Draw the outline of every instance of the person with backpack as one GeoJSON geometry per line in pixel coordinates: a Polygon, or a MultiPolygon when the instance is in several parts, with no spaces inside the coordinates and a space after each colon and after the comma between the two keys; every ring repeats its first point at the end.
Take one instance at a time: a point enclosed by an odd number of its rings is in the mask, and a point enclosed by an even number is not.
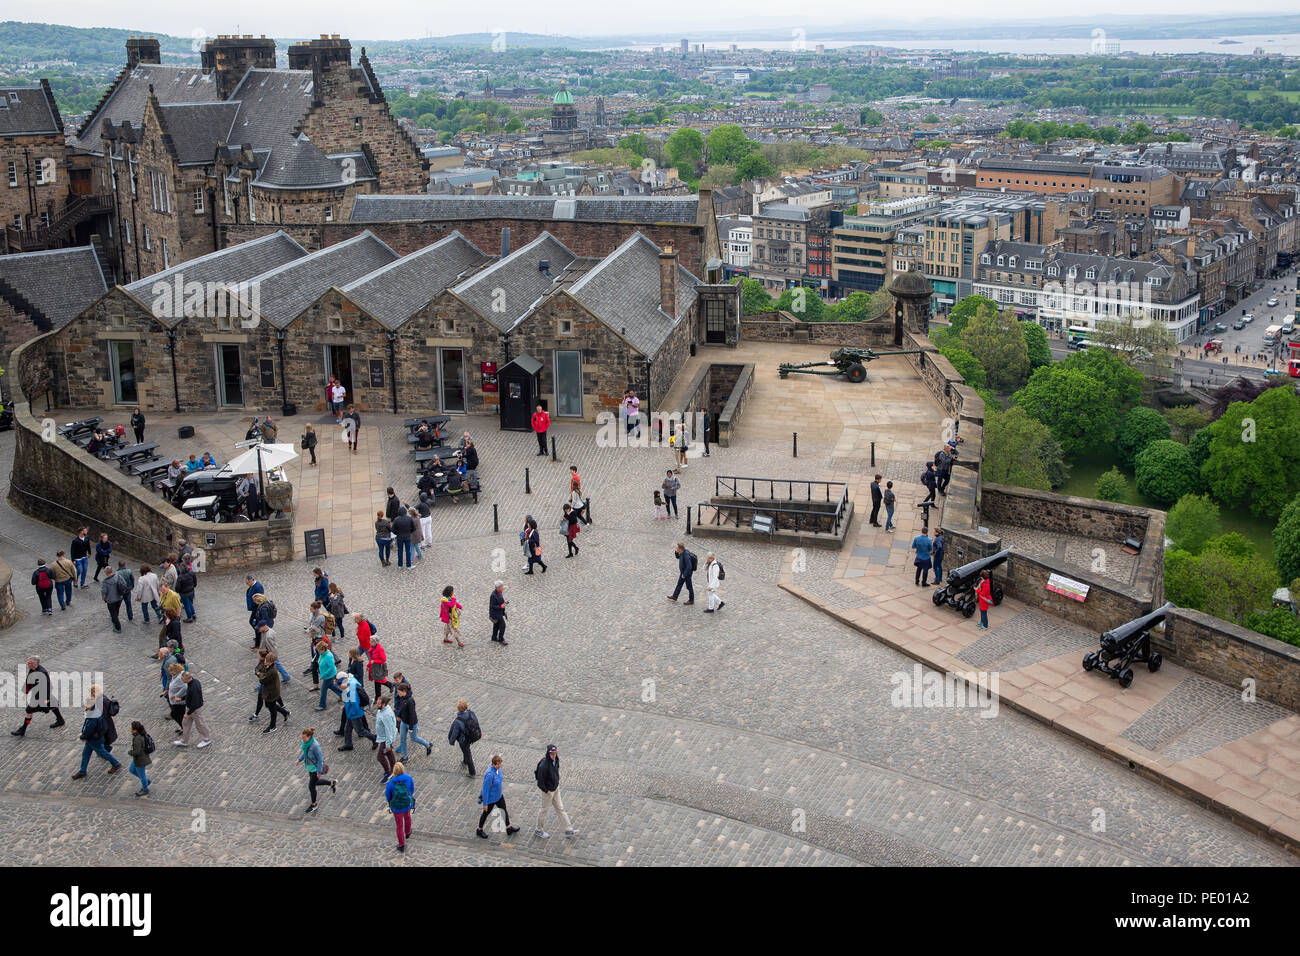
{"type": "Polygon", "coordinates": [[[305,426],[305,431],[301,438],[301,448],[310,452],[311,458],[310,463],[312,467],[317,467],[316,450],[318,440],[313,426],[309,424],[305,426]]]}
{"type": "Polygon", "coordinates": [[[140,781],[141,787],[134,795],[138,797],[148,795],[150,791],[146,768],[152,761],[151,754],[155,751],[156,746],[151,736],[147,734],[143,725],[140,721],[132,721],[131,726],[131,746],[129,751],[132,761],[128,771],[140,781]]]}
{"type": "Polygon", "coordinates": [[[88,528],[82,526],[70,546],[70,555],[76,569],[80,588],[85,590],[88,586],[85,580],[88,568],[88,558],[91,546],[88,537],[88,528]]]}
{"type": "Polygon", "coordinates": [[[697,569],[697,558],[693,553],[687,550],[682,542],[677,542],[674,551],[677,561],[679,575],[674,592],[668,596],[668,600],[676,602],[684,584],[688,592],[688,600],[685,605],[694,605],[694,596],[692,576],[697,569]]]}
{"type": "Polygon", "coordinates": [[[457,705],[457,714],[450,727],[448,737],[449,745],[459,745],[463,754],[462,765],[466,767],[468,775],[472,777],[476,775],[471,746],[481,738],[481,728],[477,717],[464,700],[460,700],[457,705]]]}
{"type": "Polygon", "coordinates": [[[711,613],[725,606],[725,602],[721,600],[719,590],[719,582],[725,578],[725,571],[712,552],[707,552],[706,557],[706,586],[708,597],[708,606],[704,613],[711,613]]]}
{"type": "Polygon", "coordinates": [[[315,645],[315,664],[318,670],[320,689],[320,699],[316,710],[321,711],[325,710],[328,692],[332,690],[342,699],[337,680],[337,663],[328,641],[322,639],[315,645]]]}
{"type": "Polygon", "coordinates": [[[366,728],[363,722],[364,716],[364,702],[369,703],[360,680],[349,674],[340,678],[340,686],[342,701],[341,707],[345,720],[343,733],[344,742],[339,751],[353,751],[352,737],[354,730],[359,736],[371,740],[374,750],[378,747],[377,737],[366,728]]]}
{"type": "Polygon", "coordinates": [[[431,755],[432,744],[419,736],[418,718],[415,702],[410,684],[402,679],[397,685],[394,712],[399,724],[400,737],[395,752],[396,756],[404,761],[407,757],[407,747],[408,735],[416,744],[426,746],[426,756],[431,755]]]}
{"type": "Polygon", "coordinates": [[[120,621],[120,610],[123,599],[128,596],[121,580],[111,568],[107,577],[101,583],[101,596],[107,606],[110,618],[114,631],[120,633],[122,629],[120,621]]]}
{"type": "Polygon", "coordinates": [[[95,547],[96,567],[96,571],[93,577],[94,581],[98,582],[100,578],[100,574],[109,566],[109,562],[112,552],[112,547],[107,533],[101,533],[100,538],[95,547]]]}
{"type": "Polygon", "coordinates": [[[329,587],[329,597],[326,605],[330,613],[334,615],[339,640],[346,640],[345,619],[350,612],[346,604],[343,592],[336,583],[330,582],[329,587]]]}
{"type": "Polygon", "coordinates": [[[374,686],[376,699],[388,694],[388,669],[386,652],[379,640],[374,636],[372,631],[371,645],[367,669],[368,675],[374,686]]]}
{"type": "Polygon", "coordinates": [[[185,671],[180,677],[185,686],[184,713],[181,738],[173,743],[182,747],[189,746],[191,731],[197,727],[200,737],[198,748],[202,749],[212,743],[210,731],[202,715],[204,701],[201,682],[191,672],[185,671]]]}
{"type": "Polygon", "coordinates": [[[56,554],[56,560],[49,568],[61,609],[65,611],[72,602],[72,590],[76,569],[74,564],[66,556],[65,550],[58,550],[56,554]]]}
{"type": "Polygon", "coordinates": [[[277,729],[277,715],[284,717],[287,722],[291,712],[283,706],[282,697],[281,677],[277,667],[277,656],[273,650],[264,649],[265,655],[262,663],[256,671],[260,687],[259,701],[266,706],[270,713],[270,725],[262,731],[264,735],[277,729]]]}
{"type": "Polygon", "coordinates": [[[246,607],[249,613],[249,625],[254,631],[254,644],[249,648],[255,650],[258,645],[258,638],[256,624],[258,606],[255,602],[256,596],[265,594],[264,587],[253,574],[247,574],[246,579],[246,607]]]}
{"type": "Polygon", "coordinates": [[[569,558],[580,552],[580,548],[575,544],[576,538],[580,531],[579,522],[580,512],[575,510],[570,504],[566,503],[563,507],[563,518],[564,534],[568,551],[564,557],[569,558]]]}
{"type": "Polygon", "coordinates": [[[55,721],[49,728],[54,729],[64,726],[66,722],[52,694],[52,688],[48,671],[41,665],[39,656],[32,656],[26,661],[27,671],[24,687],[25,703],[25,721],[19,728],[10,732],[12,736],[24,737],[34,712],[54,713],[55,721]]]}
{"type": "Polygon", "coordinates": [[[36,590],[43,614],[52,615],[52,596],[54,588],[53,577],[44,559],[40,558],[31,578],[31,582],[36,590]]]}
{"type": "Polygon", "coordinates": [[[543,551],[540,541],[539,531],[536,521],[530,518],[526,522],[524,531],[525,549],[527,556],[527,565],[524,573],[530,575],[534,574],[533,565],[540,564],[543,574],[548,570],[542,556],[543,551]]]}
{"type": "Polygon", "coordinates": [[[502,773],[503,757],[499,754],[494,754],[489,769],[485,772],[479,799],[482,809],[476,831],[478,837],[486,839],[487,835],[483,827],[492,811],[499,808],[504,818],[507,836],[519,832],[519,827],[511,825],[508,811],[504,797],[502,773]]]}
{"type": "Polygon", "coordinates": [[[491,641],[499,643],[503,646],[508,646],[509,642],[505,640],[505,634],[507,618],[506,606],[507,602],[503,595],[504,582],[497,579],[494,583],[494,590],[490,596],[489,607],[489,617],[493,624],[491,641]]]}
{"type": "Polygon", "coordinates": [[[443,643],[450,644],[454,635],[455,641],[460,648],[464,649],[465,645],[461,638],[460,627],[460,619],[463,606],[456,600],[454,586],[448,585],[443,589],[440,607],[440,618],[444,625],[444,634],[443,643]]]}
{"type": "Polygon", "coordinates": [[[309,814],[317,809],[317,788],[321,785],[329,786],[332,793],[336,793],[336,781],[321,776],[328,771],[328,766],[324,761],[322,748],[315,738],[315,728],[305,728],[301,734],[302,741],[300,754],[296,761],[304,764],[308,774],[308,784],[311,803],[305,812],[309,814]]]}
{"type": "Polygon", "coordinates": [[[927,495],[923,501],[928,502],[934,502],[936,499],[936,495],[938,484],[938,476],[933,462],[927,462],[925,470],[920,477],[920,481],[927,490],[927,495]]]}
{"type": "Polygon", "coordinates": [[[535,835],[544,839],[550,837],[543,827],[549,810],[553,806],[565,830],[565,836],[576,836],[578,832],[564,808],[559,792],[560,780],[558,750],[552,743],[535,769],[535,778],[542,793],[542,803],[536,826],[535,835]]]}
{"type": "Polygon", "coordinates": [[[80,736],[83,746],[80,769],[71,779],[85,779],[91,754],[96,754],[110,764],[108,774],[116,774],[122,767],[109,750],[117,735],[112,722],[112,709],[118,705],[102,694],[101,688],[92,685],[84,708],[85,715],[80,736]]]}
{"type": "Polygon", "coordinates": [[[197,575],[188,561],[183,561],[177,577],[176,590],[186,614],[184,623],[195,623],[196,615],[194,604],[194,595],[197,585],[197,575]]]}
{"type": "Polygon", "coordinates": [[[407,772],[403,763],[399,762],[394,765],[392,774],[386,778],[385,799],[394,818],[397,836],[397,850],[404,853],[406,840],[410,837],[412,828],[411,816],[414,806],[415,789],[413,779],[407,772]]]}
{"type": "Polygon", "coordinates": [[[116,573],[122,584],[124,591],[124,608],[126,612],[128,622],[133,622],[132,601],[136,583],[135,576],[124,561],[119,561],[116,573]]]}
{"type": "Polygon", "coordinates": [[[380,783],[385,783],[393,774],[395,762],[393,754],[393,745],[397,737],[397,720],[388,695],[376,695],[376,722],[375,737],[378,761],[384,772],[380,783]]]}
{"type": "Polygon", "coordinates": [[[356,631],[356,638],[360,652],[368,658],[372,644],[372,637],[378,630],[362,612],[352,615],[356,631]]]}

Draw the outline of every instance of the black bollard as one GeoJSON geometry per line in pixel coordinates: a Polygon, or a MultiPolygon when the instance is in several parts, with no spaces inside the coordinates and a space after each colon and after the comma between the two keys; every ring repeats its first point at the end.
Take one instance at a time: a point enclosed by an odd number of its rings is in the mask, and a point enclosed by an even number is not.
{"type": "Polygon", "coordinates": [[[499,532],[498,505],[494,503],[493,506],[493,515],[494,533],[499,532]]]}
{"type": "Polygon", "coordinates": [[[525,490],[526,494],[531,494],[529,468],[526,467],[525,472],[525,490]]]}
{"type": "Polygon", "coordinates": [[[797,459],[797,432],[793,432],[793,457],[797,459]]]}
{"type": "Polygon", "coordinates": [[[691,526],[691,509],[688,504],[688,509],[686,521],[686,529],[685,533],[688,535],[692,535],[691,526]]]}
{"type": "Polygon", "coordinates": [[[871,464],[873,467],[876,465],[875,446],[876,443],[873,440],[871,443],[871,464]]]}
{"type": "Polygon", "coordinates": [[[554,434],[551,437],[551,456],[553,462],[557,461],[556,446],[556,440],[554,434]]]}
{"type": "Polygon", "coordinates": [[[661,444],[663,440],[663,420],[662,416],[659,416],[658,421],[658,440],[661,444]]]}

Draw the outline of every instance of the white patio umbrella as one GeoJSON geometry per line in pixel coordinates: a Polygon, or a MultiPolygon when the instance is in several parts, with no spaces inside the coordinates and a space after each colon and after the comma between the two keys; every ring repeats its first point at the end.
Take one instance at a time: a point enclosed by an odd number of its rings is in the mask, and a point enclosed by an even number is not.
{"type": "Polygon", "coordinates": [[[277,468],[298,457],[298,452],[292,444],[282,443],[254,445],[230,461],[225,469],[236,474],[253,473],[277,468]]]}

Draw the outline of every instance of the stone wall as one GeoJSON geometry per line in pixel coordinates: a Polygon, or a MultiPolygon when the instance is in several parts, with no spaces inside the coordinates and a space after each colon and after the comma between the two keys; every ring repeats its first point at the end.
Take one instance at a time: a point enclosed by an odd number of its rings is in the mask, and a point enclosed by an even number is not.
{"type": "Polygon", "coordinates": [[[1258,697],[1294,711],[1300,711],[1300,649],[1267,636],[1194,610],[1178,608],[1167,616],[1164,629],[1153,632],[1153,644],[1164,656],[1197,673],[1236,688],[1242,688],[1244,680],[1253,679],[1258,697]]]}
{"type": "Polygon", "coordinates": [[[1003,566],[992,574],[1003,585],[1008,595],[1054,618],[1059,618],[1100,633],[1149,612],[1152,607],[1152,594],[1121,584],[1110,578],[1046,558],[1014,551],[1003,566]],[[1090,589],[1085,601],[1081,602],[1045,589],[1051,573],[1062,574],[1087,585],[1090,589]]]}
{"type": "Polygon", "coordinates": [[[737,429],[753,377],[754,368],[752,364],[732,363],[708,363],[698,371],[687,388],[687,394],[681,408],[674,410],[681,414],[684,421],[694,422],[694,416],[701,407],[707,407],[712,418],[709,440],[722,447],[729,447],[737,429]]]}
{"type": "Polygon", "coordinates": [[[787,312],[747,314],[741,318],[741,339],[751,341],[825,344],[829,347],[840,346],[876,348],[893,345],[895,328],[892,313],[885,313],[875,319],[862,322],[810,322],[801,320],[787,312]]]}
{"type": "Polygon", "coordinates": [[[4,559],[0,557],[0,630],[8,628],[17,622],[19,615],[14,598],[12,587],[13,569],[4,559]]]}
{"type": "MultiPolygon", "coordinates": [[[[14,405],[16,443],[9,499],[11,505],[25,514],[72,533],[84,524],[95,534],[107,530],[122,554],[156,562],[179,538],[204,549],[207,570],[240,570],[267,562],[289,560],[293,557],[293,526],[272,530],[267,521],[226,524],[205,523],[189,517],[110,463],[95,458],[66,439],[43,440],[40,421],[32,415],[25,395],[16,390],[14,405]],[[215,535],[216,544],[206,545],[207,535],[215,535]]],[[[40,358],[40,344],[52,338],[53,333],[19,348],[13,356],[21,382],[27,358],[40,358]]]]}
{"type": "MultiPolygon", "coordinates": [[[[982,502],[982,514],[988,520],[1055,533],[1067,534],[1118,542],[1130,537],[1142,541],[1148,535],[1148,525],[1155,512],[1125,505],[1009,486],[985,484],[982,502]]],[[[1155,544],[1162,548],[1163,540],[1156,540],[1155,544]]]]}

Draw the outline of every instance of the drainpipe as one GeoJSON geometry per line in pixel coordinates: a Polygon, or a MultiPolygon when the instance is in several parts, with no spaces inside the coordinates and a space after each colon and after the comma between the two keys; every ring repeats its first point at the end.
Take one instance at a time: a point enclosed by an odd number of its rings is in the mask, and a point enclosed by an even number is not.
{"type": "Polygon", "coordinates": [[[285,376],[284,347],[283,344],[285,336],[284,329],[277,329],[276,334],[277,343],[276,348],[278,354],[282,397],[282,401],[281,416],[288,416],[287,408],[288,404],[287,397],[287,382],[285,376]]]}
{"type": "Polygon", "coordinates": [[[645,399],[648,410],[648,412],[656,410],[652,399],[651,379],[651,360],[646,359],[645,364],[645,399]]]}
{"type": "Polygon", "coordinates": [[[168,349],[171,357],[171,362],[173,383],[175,412],[181,412],[181,406],[179,400],[179,391],[175,352],[176,342],[176,328],[167,328],[168,349]]]}
{"type": "Polygon", "coordinates": [[[393,332],[387,333],[389,358],[392,402],[393,414],[398,413],[398,403],[396,365],[396,351],[395,346],[397,334],[393,332]]]}
{"type": "Polygon", "coordinates": [[[220,251],[221,247],[219,240],[219,235],[216,211],[216,189],[212,186],[206,186],[206,193],[208,202],[211,227],[214,251],[220,251]]]}
{"type": "Polygon", "coordinates": [[[509,333],[504,333],[501,335],[502,357],[502,367],[510,362],[509,333]]]}

